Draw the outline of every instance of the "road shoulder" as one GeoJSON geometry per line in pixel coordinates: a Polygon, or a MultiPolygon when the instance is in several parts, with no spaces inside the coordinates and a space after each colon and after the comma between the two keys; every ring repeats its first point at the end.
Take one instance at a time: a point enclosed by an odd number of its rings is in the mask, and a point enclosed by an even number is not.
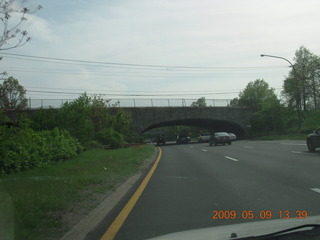
{"type": "Polygon", "coordinates": [[[99,205],[83,218],[62,237],[61,240],[78,240],[85,239],[89,235],[91,231],[95,229],[99,224],[126,194],[143,176],[147,170],[151,167],[155,160],[156,160],[160,150],[157,150],[153,157],[146,159],[141,166],[139,171],[134,175],[130,177],[115,190],[107,195],[107,198],[102,201],[99,205]]]}

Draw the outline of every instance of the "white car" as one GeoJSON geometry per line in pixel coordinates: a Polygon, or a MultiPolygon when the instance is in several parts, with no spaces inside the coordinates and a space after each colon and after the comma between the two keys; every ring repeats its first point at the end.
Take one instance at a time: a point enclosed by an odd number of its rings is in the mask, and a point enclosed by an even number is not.
{"type": "Polygon", "coordinates": [[[237,136],[233,133],[228,133],[230,136],[232,141],[236,141],[237,140],[237,136]]]}
{"type": "Polygon", "coordinates": [[[198,138],[198,142],[209,142],[211,134],[209,133],[205,133],[201,134],[198,138]]]}

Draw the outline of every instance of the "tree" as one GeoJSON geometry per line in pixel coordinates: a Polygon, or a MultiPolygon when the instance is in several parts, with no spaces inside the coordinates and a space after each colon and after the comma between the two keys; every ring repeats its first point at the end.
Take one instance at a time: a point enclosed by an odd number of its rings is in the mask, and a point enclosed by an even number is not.
{"type": "MultiPolygon", "coordinates": [[[[3,35],[0,35],[0,51],[7,50],[23,46],[32,39],[28,36],[28,32],[20,28],[23,22],[27,21],[26,15],[34,13],[42,8],[40,4],[35,10],[31,10],[25,6],[26,0],[19,0],[21,1],[13,0],[0,0],[0,20],[2,24],[0,24],[0,31],[3,35]]],[[[3,71],[0,75],[2,75],[2,79],[6,74],[7,76],[7,71],[3,71]]]]}
{"type": "Polygon", "coordinates": [[[237,104],[242,107],[249,107],[254,109],[259,110],[262,108],[262,103],[266,102],[264,101],[269,101],[276,100],[277,98],[273,88],[269,88],[269,85],[262,79],[258,79],[253,82],[248,83],[248,84],[244,90],[240,92],[238,101],[234,100],[234,103],[238,102],[237,104]]]}
{"type": "Polygon", "coordinates": [[[27,107],[27,103],[26,92],[25,88],[21,85],[20,85],[18,80],[12,77],[9,77],[8,79],[4,81],[2,85],[0,83],[0,108],[3,109],[22,109],[27,107]]]}
{"type": "Polygon", "coordinates": [[[239,105],[239,98],[237,97],[235,98],[234,98],[230,101],[229,106],[232,107],[238,107],[239,105]]]}
{"type": "Polygon", "coordinates": [[[253,130],[260,133],[265,132],[281,132],[285,127],[285,117],[284,115],[285,109],[278,99],[272,99],[269,101],[265,101],[261,103],[261,108],[256,114],[256,118],[254,122],[253,123],[253,130]]]}
{"type": "Polygon", "coordinates": [[[59,116],[58,118],[60,122],[59,125],[60,128],[66,130],[74,137],[78,139],[81,143],[85,143],[92,140],[94,138],[95,130],[94,124],[91,118],[91,113],[92,99],[85,94],[83,94],[76,99],[75,101],[69,102],[64,103],[59,112],[59,116]]]}
{"type": "Polygon", "coordinates": [[[306,47],[302,46],[295,52],[295,59],[294,68],[290,71],[289,76],[285,79],[283,87],[283,94],[287,100],[289,106],[306,111],[309,104],[313,108],[317,109],[320,96],[320,58],[314,54],[309,51],[306,47]]]}
{"type": "Polygon", "coordinates": [[[199,98],[196,102],[194,102],[190,105],[193,107],[206,107],[206,102],[205,97],[203,97],[199,98]]]}
{"type": "Polygon", "coordinates": [[[0,51],[19,47],[25,45],[32,38],[28,36],[28,32],[26,30],[22,30],[20,27],[23,22],[27,21],[26,14],[32,14],[38,10],[39,10],[43,7],[40,5],[33,11],[24,6],[27,0],[18,1],[14,0],[0,0],[0,19],[2,23],[1,31],[2,35],[0,38],[0,51]]]}

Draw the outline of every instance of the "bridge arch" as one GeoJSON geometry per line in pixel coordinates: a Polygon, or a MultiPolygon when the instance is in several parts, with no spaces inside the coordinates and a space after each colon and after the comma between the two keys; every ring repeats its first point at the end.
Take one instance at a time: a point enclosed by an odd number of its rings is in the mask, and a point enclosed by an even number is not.
{"type": "Polygon", "coordinates": [[[166,126],[182,125],[197,126],[212,129],[212,131],[228,131],[237,133],[239,136],[244,137],[248,135],[251,122],[253,118],[253,110],[246,108],[218,107],[160,107],[155,108],[149,107],[143,108],[125,108],[123,109],[131,113],[133,128],[136,133],[141,134],[150,129],[166,126]]]}
{"type": "Polygon", "coordinates": [[[243,139],[246,135],[246,133],[244,129],[239,125],[235,123],[227,121],[218,120],[210,119],[187,119],[185,120],[178,120],[158,123],[148,127],[141,133],[143,133],[149,130],[161,127],[172,126],[177,126],[182,125],[187,126],[198,127],[206,129],[211,133],[216,132],[222,131],[235,133],[238,137],[239,139],[243,139]]]}

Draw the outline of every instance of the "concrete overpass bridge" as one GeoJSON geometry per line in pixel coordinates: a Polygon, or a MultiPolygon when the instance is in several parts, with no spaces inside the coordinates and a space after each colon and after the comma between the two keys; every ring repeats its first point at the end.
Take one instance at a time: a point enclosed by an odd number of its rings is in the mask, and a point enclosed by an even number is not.
{"type": "MultiPolygon", "coordinates": [[[[233,132],[241,138],[249,135],[251,123],[254,113],[252,109],[246,108],[236,108],[228,106],[229,101],[223,101],[220,106],[221,100],[207,100],[207,107],[193,107],[185,100],[180,103],[175,104],[174,100],[166,100],[161,99],[165,103],[161,102],[162,106],[156,106],[156,101],[154,100],[148,101],[149,105],[147,105],[145,101],[143,106],[138,106],[138,100],[130,101],[135,104],[127,107],[122,99],[121,104],[109,104],[111,113],[116,109],[122,109],[130,113],[132,120],[132,128],[137,134],[141,134],[151,129],[167,126],[183,125],[192,126],[196,126],[208,129],[212,132],[219,131],[233,132]]],[[[30,117],[38,108],[34,109],[29,109],[17,111],[7,111],[7,115],[14,121],[16,120],[17,113],[26,112],[30,117]]],[[[191,99],[189,102],[192,103],[191,99]]]]}
{"type": "Polygon", "coordinates": [[[180,125],[195,126],[208,129],[213,132],[218,131],[234,132],[238,136],[242,138],[248,135],[249,133],[254,113],[252,109],[246,108],[220,107],[138,107],[134,108],[121,108],[131,114],[133,130],[138,134],[142,134],[148,130],[160,127],[180,125]]]}

